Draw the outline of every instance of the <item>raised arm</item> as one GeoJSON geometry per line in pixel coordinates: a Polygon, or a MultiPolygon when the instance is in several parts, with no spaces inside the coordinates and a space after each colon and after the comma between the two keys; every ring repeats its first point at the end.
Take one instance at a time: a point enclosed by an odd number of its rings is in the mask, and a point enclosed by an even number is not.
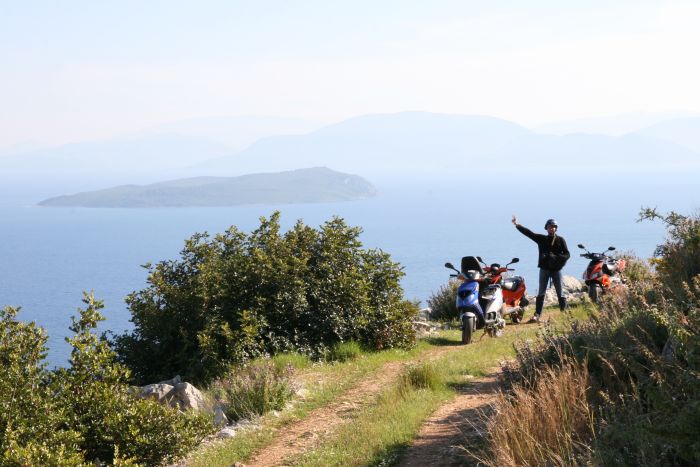
{"type": "Polygon", "coordinates": [[[523,234],[534,241],[537,242],[537,235],[530,230],[523,226],[518,223],[515,215],[513,215],[512,218],[512,222],[515,227],[523,234]]]}

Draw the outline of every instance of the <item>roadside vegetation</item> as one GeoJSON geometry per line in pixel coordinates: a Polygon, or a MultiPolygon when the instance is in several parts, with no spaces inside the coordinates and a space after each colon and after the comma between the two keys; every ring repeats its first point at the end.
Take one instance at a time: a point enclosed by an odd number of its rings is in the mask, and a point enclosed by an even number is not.
{"type": "MultiPolygon", "coordinates": [[[[0,465],[81,465],[91,463],[121,465],[156,465],[179,459],[215,430],[211,416],[182,411],[139,398],[133,384],[155,383],[178,376],[205,387],[212,407],[219,406],[231,420],[254,417],[284,408],[297,389],[292,380],[293,369],[309,367],[316,362],[351,362],[366,352],[390,349],[410,349],[415,346],[415,332],[412,325],[418,306],[404,299],[399,281],[403,274],[401,266],[380,250],[364,250],[359,239],[361,228],[347,226],[341,218],[334,218],[315,230],[300,221],[286,233],[280,232],[279,212],[261,220],[260,227],[247,235],[234,227],[219,235],[197,234],[187,241],[179,259],[146,266],[149,270],[148,287],[126,297],[135,330],[108,340],[95,332],[103,304],[88,293],[71,329],[76,335],[67,341],[73,346],[69,368],[46,370],[46,335],[42,328],[17,320],[18,309],[8,307],[0,311],[0,465]]],[[[342,382],[317,393],[315,404],[321,404],[346,386],[342,382]]],[[[347,383],[372,365],[344,375],[347,383]]]]}
{"type": "Polygon", "coordinates": [[[317,360],[339,349],[338,344],[351,341],[368,349],[409,348],[416,342],[412,322],[418,308],[415,304],[404,299],[400,281],[403,274],[401,266],[380,250],[363,249],[359,238],[361,228],[347,226],[341,218],[334,218],[317,229],[307,226],[300,221],[285,233],[281,233],[279,212],[275,212],[269,219],[261,218],[260,226],[247,235],[234,227],[219,235],[197,234],[187,241],[179,260],[163,261],[149,268],[148,287],[129,296],[127,300],[134,325],[133,331],[114,337],[114,347],[121,361],[132,370],[135,383],[142,384],[170,378],[176,374],[195,384],[207,384],[229,371],[230,366],[240,365],[256,358],[284,352],[298,352],[317,360]]]}
{"type": "MultiPolygon", "coordinates": [[[[277,212],[248,235],[233,228],[218,236],[196,235],[187,242],[180,259],[149,266],[148,287],[127,297],[135,326],[134,331],[111,339],[95,334],[103,304],[87,293],[72,328],[70,367],[47,371],[45,361],[47,336],[40,327],[17,320],[17,308],[0,310],[0,465],[161,465],[187,456],[187,466],[216,466],[251,461],[291,425],[308,419],[315,410],[327,407],[362,382],[381,377],[388,367],[395,371],[306,452],[294,453],[284,462],[291,465],[396,465],[428,416],[472,381],[504,365],[504,393],[498,398],[481,445],[464,439],[463,462],[495,465],[700,465],[700,270],[700,221],[699,217],[643,210],[640,218],[663,221],[669,234],[650,263],[628,257],[627,287],[604,296],[599,308],[585,302],[562,312],[546,309],[547,324],[508,326],[502,338],[477,338],[474,344],[461,347],[457,330],[444,330],[430,338],[417,340],[412,325],[417,306],[403,299],[400,266],[379,250],[363,250],[358,239],[360,231],[335,218],[317,230],[299,223],[282,235],[277,212]],[[250,427],[238,426],[234,438],[199,444],[215,430],[211,416],[181,411],[136,397],[133,384],[151,383],[177,374],[201,385],[212,406],[219,406],[232,421],[251,420],[250,427]]],[[[455,317],[453,283],[438,291],[429,301],[438,317],[448,323],[455,317]]]]}
{"type": "MultiPolygon", "coordinates": [[[[308,452],[284,461],[290,465],[394,465],[410,444],[426,418],[438,407],[453,397],[474,378],[481,377],[498,368],[502,361],[515,355],[514,343],[534,339],[544,328],[540,326],[508,326],[503,338],[495,339],[486,336],[473,345],[461,346],[459,330],[440,331],[438,335],[418,341],[418,345],[409,351],[399,349],[376,352],[363,351],[352,360],[297,368],[294,379],[305,388],[303,397],[295,398],[290,408],[278,414],[269,414],[257,419],[258,426],[251,429],[243,429],[233,438],[206,446],[188,459],[188,466],[226,466],[236,462],[246,463],[253,454],[265,449],[286,426],[304,419],[315,409],[330,403],[362,379],[370,377],[384,365],[391,362],[403,362],[403,368],[397,376],[340,426],[337,431],[308,452]]],[[[547,314],[551,320],[547,327],[554,332],[564,332],[578,319],[584,319],[589,312],[588,305],[573,307],[567,314],[548,309],[547,314]]],[[[464,460],[469,458],[465,451],[464,460]]]]}
{"type": "Polygon", "coordinates": [[[564,334],[548,334],[533,344],[519,347],[516,364],[508,374],[512,390],[499,399],[497,413],[490,421],[488,446],[480,457],[487,465],[699,465],[700,458],[700,309],[700,218],[673,213],[662,215],[653,210],[644,209],[639,219],[662,221],[667,228],[668,238],[657,249],[650,266],[639,260],[633,261],[627,275],[628,287],[605,296],[599,310],[564,334]]]}
{"type": "Polygon", "coordinates": [[[151,401],[138,399],[126,383],[129,377],[128,369],[116,362],[115,355],[106,342],[95,334],[97,323],[104,319],[99,311],[103,305],[91,295],[85,295],[85,306],[70,326],[75,335],[67,340],[73,347],[69,367],[48,371],[44,361],[47,337],[44,331],[33,323],[23,323],[17,319],[17,309],[7,307],[0,311],[0,466],[29,466],[50,465],[77,466],[99,462],[116,465],[154,465],[176,459],[195,447],[204,436],[214,431],[209,417],[178,411],[151,401]]]}

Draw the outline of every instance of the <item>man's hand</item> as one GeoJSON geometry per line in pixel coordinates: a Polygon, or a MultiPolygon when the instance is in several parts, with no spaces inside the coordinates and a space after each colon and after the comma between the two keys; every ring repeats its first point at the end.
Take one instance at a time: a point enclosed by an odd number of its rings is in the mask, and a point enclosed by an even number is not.
{"type": "Polygon", "coordinates": [[[517,226],[518,225],[516,216],[514,214],[512,217],[512,221],[513,225],[517,226]]]}

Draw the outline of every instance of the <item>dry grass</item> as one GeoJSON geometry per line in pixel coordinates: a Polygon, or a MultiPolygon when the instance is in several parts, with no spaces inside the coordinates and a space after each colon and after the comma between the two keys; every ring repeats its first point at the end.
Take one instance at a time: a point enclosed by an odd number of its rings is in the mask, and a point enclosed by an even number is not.
{"type": "Polygon", "coordinates": [[[589,445],[594,435],[594,414],[587,402],[588,374],[585,364],[565,357],[561,366],[540,369],[535,388],[529,389],[517,385],[510,394],[501,394],[495,404],[495,413],[489,420],[489,443],[492,450],[487,459],[481,458],[482,463],[492,466],[522,465],[527,466],[554,465],[583,465],[590,455],[589,445]]]}

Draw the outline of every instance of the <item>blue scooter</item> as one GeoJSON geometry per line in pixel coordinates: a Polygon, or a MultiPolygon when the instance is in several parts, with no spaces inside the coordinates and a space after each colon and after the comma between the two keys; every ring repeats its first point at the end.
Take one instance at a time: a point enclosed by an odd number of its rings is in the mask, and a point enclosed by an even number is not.
{"type": "MultiPolygon", "coordinates": [[[[461,271],[456,269],[450,262],[444,264],[446,268],[453,270],[458,274],[451,274],[450,277],[456,277],[462,281],[457,290],[456,306],[458,311],[462,333],[462,345],[471,343],[474,332],[482,327],[491,337],[497,337],[501,335],[505,326],[505,320],[500,316],[504,304],[503,295],[500,283],[494,284],[487,280],[489,275],[485,274],[477,257],[471,256],[464,256],[461,261],[461,271]]],[[[513,263],[518,261],[515,257],[513,263]]]]}

